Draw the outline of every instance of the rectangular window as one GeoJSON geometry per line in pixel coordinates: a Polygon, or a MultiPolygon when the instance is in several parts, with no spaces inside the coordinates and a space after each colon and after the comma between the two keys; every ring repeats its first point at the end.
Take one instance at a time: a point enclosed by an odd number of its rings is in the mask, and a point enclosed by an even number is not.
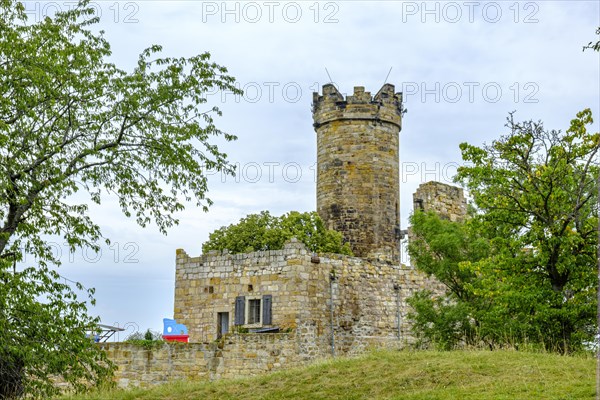
{"type": "Polygon", "coordinates": [[[220,339],[221,337],[229,332],[229,313],[227,312],[221,312],[217,313],[217,338],[220,339]]]}
{"type": "Polygon", "coordinates": [[[257,324],[261,322],[260,318],[261,314],[261,300],[259,299],[251,299],[249,300],[248,301],[248,324],[257,324]]]}

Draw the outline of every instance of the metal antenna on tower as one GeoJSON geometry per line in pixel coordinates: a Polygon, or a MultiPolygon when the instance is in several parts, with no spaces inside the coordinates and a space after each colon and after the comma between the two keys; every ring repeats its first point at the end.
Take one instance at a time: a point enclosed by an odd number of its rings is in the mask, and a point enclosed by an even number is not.
{"type": "Polygon", "coordinates": [[[391,72],[393,67],[390,67],[390,68],[386,77],[382,86],[386,84],[391,72]]]}
{"type": "Polygon", "coordinates": [[[333,84],[334,83],[333,80],[326,67],[325,68],[325,69],[330,81],[328,82],[331,83],[333,84]]]}

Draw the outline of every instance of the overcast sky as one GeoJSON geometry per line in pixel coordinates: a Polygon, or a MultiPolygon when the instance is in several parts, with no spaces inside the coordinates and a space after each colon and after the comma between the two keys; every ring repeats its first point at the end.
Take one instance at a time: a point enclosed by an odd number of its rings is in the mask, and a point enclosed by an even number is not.
{"type": "MultiPolygon", "coordinates": [[[[152,44],[162,44],[166,55],[191,56],[209,50],[214,61],[227,67],[246,94],[244,99],[225,93],[209,93],[209,102],[224,110],[216,125],[240,139],[220,146],[238,166],[238,178],[210,175],[209,196],[215,203],[207,214],[191,205],[177,216],[181,223],[163,237],[154,226],[143,229],[122,215],[113,198],[92,209],[93,216],[113,243],[99,254],[79,252],[69,256],[65,246],[56,243],[63,263],[61,275],[96,289],[97,306],[91,310],[105,323],[127,327],[120,340],[137,328],[162,331],[162,318],[173,316],[175,250],[182,247],[191,256],[201,255],[201,245],[213,230],[237,221],[247,214],[267,210],[276,215],[292,210],[309,211],[316,209],[315,180],[316,142],[311,113],[312,92],[332,80],[342,92],[351,94],[354,86],[363,86],[374,95],[386,81],[403,92],[407,110],[400,136],[401,190],[401,220],[403,230],[412,206],[412,194],[420,183],[432,180],[450,183],[460,161],[459,143],[483,144],[505,132],[504,123],[509,112],[516,111],[517,120],[543,120],[546,127],[565,130],[576,112],[589,107],[600,121],[600,54],[582,50],[582,46],[595,39],[595,28],[600,25],[598,1],[461,1],[457,2],[365,1],[226,1],[120,1],[94,1],[105,35],[112,45],[114,63],[131,71],[140,52],[152,44]]],[[[35,19],[73,3],[63,0],[54,2],[28,2],[29,17],[35,19]]]]}

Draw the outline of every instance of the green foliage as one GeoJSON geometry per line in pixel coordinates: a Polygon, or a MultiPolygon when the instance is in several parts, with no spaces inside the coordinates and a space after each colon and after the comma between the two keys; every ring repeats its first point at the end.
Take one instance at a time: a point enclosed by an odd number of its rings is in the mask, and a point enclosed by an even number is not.
{"type": "Polygon", "coordinates": [[[21,393],[36,397],[49,397],[54,391],[49,380],[50,374],[59,375],[77,390],[85,390],[84,382],[97,383],[110,374],[111,368],[98,347],[85,338],[85,332],[93,328],[97,320],[87,315],[86,301],[78,300],[73,290],[51,268],[60,264],[46,239],[51,235],[63,236],[71,251],[85,245],[97,251],[102,237],[99,226],[89,218],[87,203],[77,204],[69,200],[77,191],[89,196],[89,202],[100,204],[102,193],[116,196],[125,215],[133,217],[143,227],[154,221],[161,232],[178,222],[172,214],[183,208],[183,202],[192,200],[204,209],[212,203],[206,196],[207,180],[204,172],[207,167],[231,175],[234,169],[210,139],[219,135],[230,141],[236,138],[217,129],[213,119],[221,111],[207,105],[206,94],[216,88],[240,94],[227,70],[211,61],[208,53],[186,58],[160,57],[161,46],[150,46],[139,55],[136,67],[130,72],[119,69],[109,61],[112,50],[102,34],[90,30],[97,21],[88,0],[83,0],[68,10],[36,22],[27,21],[24,4],[15,0],[0,0],[0,231],[0,398],[7,398],[21,393]],[[20,271],[13,270],[13,264],[22,260],[26,252],[38,264],[20,271]]]}
{"type": "Polygon", "coordinates": [[[436,277],[449,288],[448,295],[443,301],[428,299],[422,294],[411,300],[416,310],[415,327],[420,335],[436,342],[446,349],[460,343],[485,343],[492,348],[505,345],[518,346],[537,342],[545,348],[562,352],[577,350],[594,337],[596,298],[597,201],[599,168],[593,161],[599,150],[600,134],[587,132],[587,127],[593,122],[590,109],[579,112],[566,132],[546,131],[540,122],[515,123],[511,115],[508,121],[509,134],[482,148],[466,144],[461,145],[462,155],[467,164],[459,168],[457,177],[469,190],[476,207],[470,218],[463,222],[442,221],[437,216],[418,212],[411,219],[417,240],[409,246],[410,256],[417,268],[436,277]],[[429,326],[425,322],[427,314],[431,317],[429,326]]]}
{"type": "Polygon", "coordinates": [[[410,221],[414,237],[409,244],[408,250],[412,261],[422,271],[430,275],[434,275],[450,289],[459,299],[470,300],[470,293],[464,285],[474,275],[470,270],[460,267],[463,261],[476,261],[487,255],[490,250],[489,241],[471,228],[475,221],[471,220],[467,223],[457,223],[442,219],[432,212],[417,212],[410,216],[410,221]]]}
{"type": "Polygon", "coordinates": [[[162,339],[162,334],[159,332],[153,331],[149,329],[148,329],[143,333],[138,331],[131,334],[124,340],[127,342],[138,341],[142,340],[151,341],[161,341],[162,339]]]}
{"type": "Polygon", "coordinates": [[[228,250],[232,253],[240,253],[256,251],[282,249],[285,242],[294,237],[306,245],[308,249],[314,252],[325,252],[352,255],[349,244],[344,243],[341,233],[326,229],[322,221],[316,212],[301,213],[292,211],[279,217],[272,216],[268,211],[263,211],[258,214],[251,214],[242,219],[237,223],[216,230],[209,235],[209,240],[203,244],[202,249],[204,253],[213,250],[228,250]]]}
{"type": "MultiPolygon", "coordinates": [[[[101,385],[112,372],[112,368],[104,353],[99,351],[87,333],[97,331],[97,320],[88,316],[86,303],[79,300],[70,286],[61,282],[58,273],[43,266],[27,268],[21,271],[11,272],[5,260],[0,261],[0,398],[12,398],[24,393],[36,397],[47,397],[56,392],[51,379],[54,375],[60,375],[77,391],[83,391],[90,385],[101,385]]],[[[86,291],[91,298],[93,289],[86,291]]],[[[79,284],[77,289],[83,289],[79,284]]]]}
{"type": "Polygon", "coordinates": [[[246,327],[241,326],[237,325],[233,327],[232,332],[240,334],[245,334],[249,333],[249,329],[246,327]]]}
{"type": "Polygon", "coordinates": [[[144,335],[144,340],[151,341],[154,339],[153,335],[150,329],[148,329],[144,335]]]}
{"type": "Polygon", "coordinates": [[[135,344],[149,350],[162,346],[165,342],[159,332],[154,332],[147,328],[146,333],[136,332],[128,336],[125,341],[129,343],[135,344]]]}
{"type": "Polygon", "coordinates": [[[413,310],[407,317],[413,321],[413,329],[417,334],[417,347],[426,347],[433,343],[437,349],[450,350],[458,348],[462,345],[474,345],[477,339],[477,335],[471,320],[471,314],[472,310],[468,303],[463,301],[451,302],[448,298],[440,297],[434,297],[430,291],[424,290],[416,293],[407,300],[413,310]]]}

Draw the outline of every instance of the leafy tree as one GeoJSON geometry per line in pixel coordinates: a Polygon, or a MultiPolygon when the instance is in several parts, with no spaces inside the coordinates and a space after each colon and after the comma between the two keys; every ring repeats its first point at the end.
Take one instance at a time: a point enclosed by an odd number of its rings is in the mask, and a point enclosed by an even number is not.
{"type": "Polygon", "coordinates": [[[177,221],[173,213],[184,208],[183,202],[192,200],[204,210],[212,203],[206,196],[207,183],[205,167],[232,174],[234,170],[222,152],[210,141],[218,135],[229,141],[236,138],[215,127],[213,117],[221,115],[219,108],[207,106],[206,94],[215,88],[240,93],[225,68],[212,62],[208,53],[186,58],[161,57],[161,46],[148,47],[139,55],[136,67],[129,73],[108,62],[112,50],[103,35],[91,30],[97,19],[87,0],[81,0],[76,7],[36,22],[27,21],[23,3],[13,0],[0,0],[0,162],[0,378],[0,399],[24,394],[45,398],[55,393],[50,376],[59,375],[78,391],[101,381],[110,373],[110,365],[98,348],[84,334],[93,329],[98,320],[87,315],[87,299],[79,300],[74,291],[53,269],[61,262],[53,255],[46,239],[51,235],[63,236],[71,251],[86,245],[97,251],[102,235],[99,226],[90,219],[87,205],[74,203],[73,196],[76,192],[89,196],[89,201],[99,205],[103,194],[117,196],[122,212],[144,227],[153,221],[163,233],[177,221]],[[27,252],[36,259],[36,264],[23,269],[14,268],[27,252]]]}
{"type": "Polygon", "coordinates": [[[478,336],[472,318],[473,309],[470,304],[464,301],[453,302],[447,297],[436,297],[430,290],[420,290],[408,299],[408,304],[412,307],[412,311],[407,315],[413,323],[412,328],[417,338],[417,345],[426,347],[432,342],[438,349],[451,350],[463,343],[467,345],[477,345],[478,336]]]}
{"type": "Polygon", "coordinates": [[[488,225],[495,225],[499,249],[493,270],[510,282],[538,293],[534,296],[542,301],[527,305],[533,324],[544,333],[547,346],[558,346],[562,351],[581,342],[579,335],[588,338],[595,314],[595,273],[597,234],[598,166],[594,161],[600,145],[600,134],[588,132],[586,127],[593,123],[591,111],[587,109],[579,113],[565,133],[544,130],[542,123],[526,122],[518,125],[510,117],[508,125],[511,133],[483,149],[465,144],[461,145],[464,160],[474,164],[459,168],[458,177],[468,188],[488,225]]]}
{"type": "MultiPolygon", "coordinates": [[[[463,143],[461,147],[462,155],[467,164],[458,169],[457,179],[470,190],[476,210],[467,221],[459,223],[435,220],[435,216],[413,215],[412,222],[419,239],[408,248],[417,267],[437,277],[449,288],[448,300],[464,311],[457,320],[463,321],[466,313],[479,340],[486,342],[492,347],[499,344],[532,342],[563,352],[578,348],[593,337],[596,305],[596,273],[598,165],[594,163],[600,144],[600,134],[587,132],[587,127],[593,123],[591,112],[588,108],[577,115],[566,132],[545,130],[541,122],[515,123],[511,114],[508,120],[509,133],[489,145],[479,147],[463,143]],[[436,231],[429,227],[440,223],[443,229],[436,231]]],[[[439,306],[430,301],[429,307],[439,311],[439,306]]],[[[419,306],[424,307],[424,299],[418,298],[419,306]]],[[[461,340],[472,340],[464,335],[461,340]]]]}
{"type": "Polygon", "coordinates": [[[435,297],[428,289],[418,292],[407,301],[414,310],[408,316],[413,322],[413,329],[422,345],[431,342],[443,349],[452,349],[463,343],[473,346],[479,340],[476,327],[479,323],[473,314],[483,306],[470,286],[476,277],[475,273],[464,266],[466,262],[480,260],[490,253],[490,244],[488,239],[480,236],[472,227],[473,219],[466,222],[454,222],[441,218],[433,212],[424,212],[417,210],[410,218],[412,233],[408,248],[412,263],[425,273],[434,276],[447,287],[448,296],[435,297]]]}
{"type": "Polygon", "coordinates": [[[332,230],[327,230],[316,212],[301,213],[292,211],[279,217],[274,217],[267,211],[263,211],[258,214],[251,214],[241,219],[238,223],[217,229],[209,235],[209,240],[202,245],[203,253],[213,250],[228,250],[232,253],[239,253],[256,251],[282,249],[285,242],[295,237],[302,242],[313,252],[325,252],[352,255],[349,244],[343,242],[342,234],[332,230]]]}

